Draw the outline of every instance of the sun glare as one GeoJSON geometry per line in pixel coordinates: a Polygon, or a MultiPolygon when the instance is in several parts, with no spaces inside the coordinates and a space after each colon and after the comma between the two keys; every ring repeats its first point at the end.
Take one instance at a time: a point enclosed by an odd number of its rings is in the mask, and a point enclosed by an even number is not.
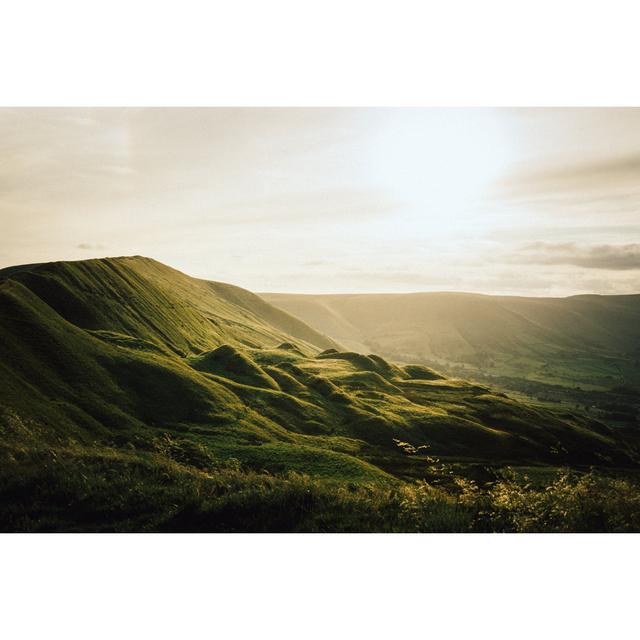
{"type": "Polygon", "coordinates": [[[375,134],[371,135],[371,153],[368,166],[370,179],[405,205],[408,211],[433,219],[445,220],[450,216],[463,216],[484,197],[491,186],[502,174],[509,165],[511,153],[500,119],[490,110],[476,110],[449,109],[445,110],[418,110],[389,113],[375,134]]]}

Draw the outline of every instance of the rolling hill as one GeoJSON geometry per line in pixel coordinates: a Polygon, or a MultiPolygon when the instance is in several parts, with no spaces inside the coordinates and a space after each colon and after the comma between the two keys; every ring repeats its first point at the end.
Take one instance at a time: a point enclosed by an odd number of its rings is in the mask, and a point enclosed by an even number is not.
{"type": "Polygon", "coordinates": [[[380,356],[349,351],[333,339],[247,291],[231,285],[195,279],[148,258],[126,257],[14,267],[0,272],[0,512],[9,530],[112,528],[121,514],[112,490],[117,484],[131,504],[117,526],[124,529],[157,528],[190,521],[181,482],[199,495],[201,482],[209,487],[216,469],[227,475],[210,491],[228,493],[235,486],[274,487],[274,475],[301,474],[326,483],[385,486],[442,475],[441,463],[464,467],[473,475],[501,466],[634,468],[634,448],[601,421],[569,412],[558,413],[535,407],[479,384],[444,376],[423,365],[398,365],[380,356]],[[175,480],[178,493],[152,510],[149,496],[175,480]],[[83,491],[112,496],[106,507],[98,509],[99,498],[83,499],[83,491]]]}
{"type": "Polygon", "coordinates": [[[587,406],[599,401],[604,407],[616,400],[609,392],[619,392],[617,401],[631,405],[630,420],[634,423],[636,406],[632,403],[640,388],[640,295],[613,296],[585,295],[563,298],[534,298],[455,293],[417,293],[411,294],[313,295],[261,294],[265,300],[296,316],[350,348],[374,351],[393,360],[424,363],[452,374],[498,385],[544,399],[561,400],[587,406]]]}

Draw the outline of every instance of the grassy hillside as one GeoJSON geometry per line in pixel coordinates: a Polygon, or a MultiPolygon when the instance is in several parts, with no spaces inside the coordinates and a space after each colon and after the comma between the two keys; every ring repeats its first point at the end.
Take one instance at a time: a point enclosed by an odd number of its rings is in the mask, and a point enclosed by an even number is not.
{"type": "Polygon", "coordinates": [[[374,351],[393,360],[424,363],[455,375],[488,382],[546,400],[590,407],[598,405],[600,418],[635,425],[640,385],[640,295],[620,296],[585,295],[566,298],[532,298],[453,293],[417,293],[392,295],[311,295],[263,294],[264,299],[291,313],[347,346],[374,351]]]}
{"type": "MultiPolygon", "coordinates": [[[[632,473],[638,453],[626,440],[597,420],[565,412],[561,414],[531,406],[479,384],[447,378],[422,364],[401,366],[376,355],[345,351],[339,344],[241,288],[194,279],[147,258],[114,258],[73,263],[53,263],[0,271],[0,512],[5,530],[90,529],[117,530],[166,529],[248,530],[299,528],[302,530],[396,529],[411,524],[376,524],[370,513],[378,499],[390,509],[398,508],[405,483],[423,479],[455,492],[455,479],[496,480],[496,470],[508,465],[551,471],[572,466],[579,473],[596,466],[610,473],[632,473]],[[335,513],[328,508],[306,524],[292,524],[283,514],[292,499],[304,515],[306,500],[341,506],[338,511],[359,507],[371,515],[335,513]],[[262,513],[256,521],[247,522],[247,511],[262,513]]],[[[448,493],[436,498],[448,504],[448,493]]]]}

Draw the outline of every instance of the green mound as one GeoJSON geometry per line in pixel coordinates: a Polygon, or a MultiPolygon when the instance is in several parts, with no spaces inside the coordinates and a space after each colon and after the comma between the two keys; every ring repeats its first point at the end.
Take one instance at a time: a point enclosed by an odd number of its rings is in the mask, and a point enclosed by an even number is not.
{"type": "Polygon", "coordinates": [[[445,377],[430,368],[422,365],[407,365],[402,368],[409,378],[417,380],[440,380],[445,377]]]}
{"type": "Polygon", "coordinates": [[[264,370],[272,379],[276,381],[280,388],[287,393],[295,395],[303,394],[306,390],[306,387],[290,374],[278,367],[274,366],[265,366],[264,370]]]}
{"type": "Polygon", "coordinates": [[[330,380],[321,376],[312,376],[308,382],[308,387],[325,397],[336,402],[345,403],[350,403],[351,399],[347,394],[343,393],[339,387],[330,380]]]}
{"type": "Polygon", "coordinates": [[[262,446],[244,450],[243,457],[247,466],[255,470],[265,470],[271,473],[295,472],[308,474],[317,477],[329,479],[338,478],[353,482],[373,481],[386,482],[393,480],[391,476],[373,465],[342,453],[301,445],[266,444],[262,446]]]}
{"type": "Polygon", "coordinates": [[[297,350],[278,349],[254,349],[249,352],[253,360],[261,366],[273,365],[277,365],[284,362],[289,362],[294,363],[299,361],[305,357],[297,350]]]}
{"type": "Polygon", "coordinates": [[[249,356],[240,352],[230,345],[223,345],[192,360],[191,364],[195,369],[229,378],[248,385],[274,389],[279,389],[277,382],[256,364],[249,356]]]}
{"type": "Polygon", "coordinates": [[[284,371],[296,379],[305,378],[306,376],[305,372],[298,366],[291,362],[285,361],[277,363],[277,368],[284,371]]]}
{"type": "Polygon", "coordinates": [[[276,347],[276,349],[284,351],[289,351],[294,352],[299,355],[304,357],[305,355],[299,347],[293,343],[289,342],[283,342],[276,347]]]}
{"type": "Polygon", "coordinates": [[[379,368],[379,364],[369,357],[358,353],[350,352],[332,352],[328,353],[324,352],[315,357],[321,359],[344,360],[352,364],[355,368],[370,371],[375,371],[379,368]]]}
{"type": "Polygon", "coordinates": [[[374,362],[377,367],[377,372],[384,377],[389,380],[406,378],[408,374],[398,365],[390,363],[378,355],[374,354],[368,354],[368,358],[374,362]]]}
{"type": "Polygon", "coordinates": [[[319,360],[343,360],[349,363],[357,370],[373,372],[378,374],[385,378],[390,379],[398,377],[407,377],[407,373],[401,368],[396,365],[391,364],[381,357],[374,354],[365,355],[353,352],[339,352],[335,350],[327,350],[315,356],[319,360]]]}
{"type": "Polygon", "coordinates": [[[342,386],[352,389],[365,390],[378,390],[393,393],[401,393],[400,389],[378,373],[369,371],[361,371],[346,374],[338,378],[332,379],[342,386]]]}

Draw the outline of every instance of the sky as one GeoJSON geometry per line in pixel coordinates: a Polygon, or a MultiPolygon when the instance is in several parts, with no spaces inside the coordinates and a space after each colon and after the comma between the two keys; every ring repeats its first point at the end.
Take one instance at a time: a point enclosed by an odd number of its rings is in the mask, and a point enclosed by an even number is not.
{"type": "Polygon", "coordinates": [[[228,282],[256,291],[311,293],[453,291],[542,296],[640,292],[640,108],[477,109],[313,108],[0,109],[0,267],[26,263],[126,255],[147,255],[197,277],[228,282]]]}

